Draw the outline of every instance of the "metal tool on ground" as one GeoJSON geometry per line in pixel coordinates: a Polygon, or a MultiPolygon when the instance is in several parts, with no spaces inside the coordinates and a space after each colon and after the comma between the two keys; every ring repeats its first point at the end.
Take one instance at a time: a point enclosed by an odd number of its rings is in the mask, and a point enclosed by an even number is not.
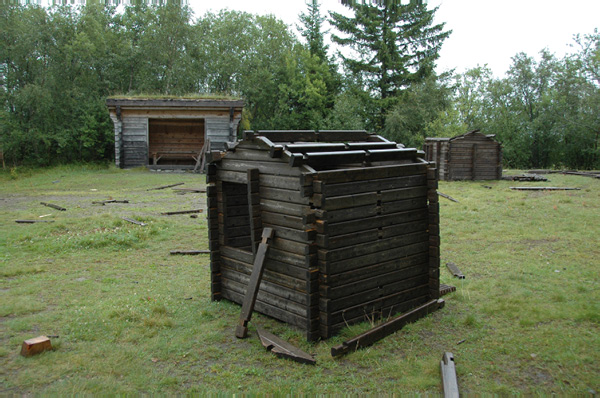
{"type": "Polygon", "coordinates": [[[257,332],[262,343],[265,348],[275,354],[276,356],[293,360],[300,363],[310,364],[312,365],[316,364],[316,360],[310,355],[291,344],[285,341],[271,333],[257,327],[257,332]]]}
{"type": "Polygon", "coordinates": [[[248,327],[247,327],[252,315],[264,269],[264,265],[269,244],[274,235],[274,232],[272,228],[264,228],[262,234],[262,239],[258,247],[255,258],[252,271],[244,299],[238,325],[235,333],[236,337],[241,338],[247,337],[248,327]]]}
{"type": "Polygon", "coordinates": [[[429,300],[429,302],[377,326],[349,340],[345,341],[341,344],[331,348],[331,356],[337,357],[359,348],[368,346],[399,330],[407,324],[415,321],[438,309],[442,308],[445,304],[444,299],[429,300]]]}
{"type": "Polygon", "coordinates": [[[455,365],[453,354],[449,352],[445,352],[440,363],[441,367],[441,372],[443,388],[444,398],[459,398],[459,393],[456,374],[455,365]]]}

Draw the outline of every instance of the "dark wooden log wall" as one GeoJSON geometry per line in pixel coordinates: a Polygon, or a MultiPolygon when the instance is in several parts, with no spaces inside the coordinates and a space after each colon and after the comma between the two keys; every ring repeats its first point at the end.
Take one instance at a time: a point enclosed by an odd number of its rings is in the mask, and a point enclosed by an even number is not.
{"type": "Polygon", "coordinates": [[[397,313],[423,303],[430,299],[430,256],[439,254],[430,250],[429,228],[432,209],[428,208],[428,186],[427,163],[372,168],[318,172],[313,185],[317,219],[316,224],[318,245],[320,333],[322,338],[328,338],[348,324],[397,313]]]}
{"type": "Polygon", "coordinates": [[[449,175],[448,171],[449,165],[448,160],[449,150],[448,152],[449,145],[449,141],[430,140],[425,142],[424,148],[426,155],[426,160],[430,162],[434,162],[437,166],[439,180],[449,180],[449,175]]]}
{"type": "Polygon", "coordinates": [[[480,134],[471,134],[450,141],[448,161],[449,159],[449,179],[454,180],[479,180],[500,179],[502,173],[500,144],[492,139],[480,134]]]}
{"type": "Polygon", "coordinates": [[[256,228],[254,235],[260,237],[259,227],[271,227],[276,231],[269,249],[255,309],[260,312],[299,327],[306,332],[307,339],[313,340],[319,337],[318,302],[318,269],[315,240],[316,234],[313,228],[314,217],[310,207],[311,176],[304,176],[298,167],[289,167],[287,163],[270,157],[268,151],[261,150],[250,143],[243,142],[216,165],[211,165],[207,175],[208,183],[215,183],[207,192],[213,194],[214,199],[209,199],[209,229],[211,233],[211,253],[212,296],[214,300],[225,298],[237,303],[242,303],[251,272],[253,260],[251,229],[256,228]],[[244,217],[247,222],[245,229],[237,229],[237,241],[229,241],[227,233],[232,228],[242,228],[245,220],[230,221],[232,210],[236,217],[244,217]],[[246,199],[245,206],[241,197],[242,189],[247,189],[254,206],[246,199]],[[256,170],[257,181],[249,178],[248,169],[256,170]],[[230,198],[235,198],[237,208],[232,207],[230,198]]]}

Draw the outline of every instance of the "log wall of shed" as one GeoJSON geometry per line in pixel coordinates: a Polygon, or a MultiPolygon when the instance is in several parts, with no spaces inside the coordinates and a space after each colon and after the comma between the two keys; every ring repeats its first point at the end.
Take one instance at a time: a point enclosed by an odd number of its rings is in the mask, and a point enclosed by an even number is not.
{"type": "Polygon", "coordinates": [[[250,222],[261,227],[272,227],[276,232],[267,254],[264,273],[254,310],[296,326],[305,331],[308,340],[318,338],[318,290],[315,237],[309,199],[302,192],[301,187],[308,184],[303,182],[300,169],[288,167],[286,163],[269,157],[268,152],[246,148],[242,151],[239,145],[237,151],[230,153],[216,165],[209,168],[208,181],[215,181],[215,207],[208,209],[209,217],[217,220],[210,228],[220,239],[210,239],[212,280],[213,286],[218,286],[219,291],[213,291],[213,299],[225,298],[237,303],[242,303],[252,269],[253,255],[250,249],[241,245],[235,248],[226,235],[230,229],[231,216],[225,213],[228,188],[235,184],[248,184],[247,169],[259,169],[259,188],[260,213],[258,217],[249,217],[250,222]]]}
{"type": "Polygon", "coordinates": [[[427,301],[430,297],[429,280],[429,222],[427,194],[427,164],[420,164],[359,171],[317,173],[314,184],[314,203],[317,208],[317,240],[320,277],[319,284],[320,335],[327,339],[348,324],[366,321],[368,317],[384,317],[406,310],[427,301]]]}

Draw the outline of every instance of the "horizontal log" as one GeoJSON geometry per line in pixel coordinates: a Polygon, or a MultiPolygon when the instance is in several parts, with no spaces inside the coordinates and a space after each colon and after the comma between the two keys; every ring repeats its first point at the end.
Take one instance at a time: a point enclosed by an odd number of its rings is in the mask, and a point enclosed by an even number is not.
{"type": "Polygon", "coordinates": [[[372,205],[376,206],[379,199],[379,196],[377,192],[369,192],[367,193],[340,196],[327,196],[324,194],[314,194],[312,197],[312,201],[314,205],[328,211],[352,208],[368,205],[372,205]]]}
{"type": "Polygon", "coordinates": [[[322,234],[326,234],[330,237],[342,235],[371,229],[380,228],[397,224],[419,220],[427,216],[427,210],[423,208],[413,210],[374,216],[367,219],[354,220],[335,223],[319,222],[315,223],[316,228],[318,233],[322,234]]]}
{"type": "Polygon", "coordinates": [[[365,279],[334,287],[320,284],[320,291],[321,297],[333,300],[359,294],[360,292],[369,291],[376,288],[380,289],[384,286],[398,281],[407,279],[428,273],[429,269],[427,262],[415,266],[394,270],[391,272],[373,276],[365,275],[365,279]]]}
{"type": "Polygon", "coordinates": [[[336,299],[321,298],[319,301],[319,307],[320,311],[329,313],[337,311],[379,298],[395,293],[429,284],[429,278],[428,274],[424,273],[415,277],[409,278],[383,285],[377,288],[361,292],[357,294],[351,295],[336,299]]]}
{"type": "MultiPolygon", "coordinates": [[[[277,307],[258,299],[257,299],[253,310],[276,319],[298,327],[303,330],[306,328],[306,318],[277,307]]],[[[229,289],[221,291],[221,296],[233,302],[240,304],[244,301],[244,295],[229,289]]]]}
{"type": "Polygon", "coordinates": [[[318,252],[319,260],[333,263],[347,259],[370,254],[398,247],[426,241],[428,240],[429,236],[428,232],[425,230],[422,231],[394,236],[384,239],[380,239],[375,242],[370,242],[359,244],[346,248],[337,249],[333,250],[321,249],[318,252]]]}
{"type": "Polygon", "coordinates": [[[345,272],[331,275],[322,273],[319,276],[320,283],[327,285],[333,288],[365,279],[369,277],[373,277],[397,270],[402,270],[414,266],[429,263],[429,254],[426,249],[419,253],[399,259],[395,259],[363,267],[359,267],[353,270],[349,270],[345,272]]]}
{"type": "MultiPolygon", "coordinates": [[[[394,165],[375,167],[345,169],[326,171],[319,171],[314,179],[329,184],[353,182],[377,179],[383,179],[425,173],[427,165],[424,161],[423,163],[412,163],[400,165],[394,165]]],[[[369,188],[367,191],[373,190],[369,188]]]]}
{"type": "Polygon", "coordinates": [[[315,216],[319,219],[330,223],[335,223],[353,220],[364,220],[380,214],[381,209],[376,202],[369,205],[345,209],[329,211],[318,209],[315,210],[315,216]]]}
{"type": "Polygon", "coordinates": [[[373,178],[358,184],[351,180],[344,181],[337,183],[333,183],[328,181],[318,180],[319,173],[313,183],[313,189],[315,193],[320,193],[328,197],[350,195],[368,192],[373,192],[397,189],[424,185],[426,181],[426,175],[425,177],[426,168],[422,167],[419,174],[394,176],[389,178],[373,178]]]}
{"type": "Polygon", "coordinates": [[[330,275],[347,272],[355,269],[373,265],[390,261],[395,259],[399,260],[403,258],[421,253],[428,250],[429,246],[429,241],[425,242],[420,242],[409,245],[381,251],[374,254],[369,254],[362,256],[356,257],[342,261],[333,263],[329,262],[319,262],[319,266],[320,272],[330,275]]]}
{"type": "Polygon", "coordinates": [[[395,213],[408,211],[422,209],[427,207],[427,199],[424,195],[423,197],[407,199],[398,201],[383,202],[381,206],[381,214],[384,215],[395,213]]]}
{"type": "Polygon", "coordinates": [[[238,160],[229,160],[226,158],[217,163],[217,170],[226,170],[231,171],[244,172],[249,169],[257,168],[260,170],[260,174],[287,176],[294,176],[299,177],[303,171],[299,168],[286,167],[285,163],[279,162],[246,161],[238,160]]]}
{"type": "MultiPolygon", "coordinates": [[[[306,307],[308,301],[307,294],[278,285],[269,281],[263,280],[260,282],[259,295],[263,294],[262,300],[272,305],[286,310],[298,315],[306,316],[307,312],[306,307]]],[[[238,293],[245,294],[250,278],[249,274],[242,273],[228,267],[224,263],[221,267],[221,272],[223,280],[228,280],[233,282],[237,285],[230,285],[224,283],[225,288],[231,288],[238,293]]]]}

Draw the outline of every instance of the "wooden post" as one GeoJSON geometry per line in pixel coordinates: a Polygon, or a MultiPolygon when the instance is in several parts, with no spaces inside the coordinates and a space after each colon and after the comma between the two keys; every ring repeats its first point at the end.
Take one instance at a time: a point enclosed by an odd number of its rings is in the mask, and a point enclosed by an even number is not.
{"type": "Polygon", "coordinates": [[[259,189],[259,178],[260,174],[259,169],[247,169],[247,177],[248,183],[247,188],[249,219],[256,222],[250,222],[250,233],[252,245],[252,251],[255,256],[256,254],[257,248],[260,241],[262,226],[260,202],[259,189]]]}
{"type": "Polygon", "coordinates": [[[454,359],[453,354],[449,352],[444,352],[442,360],[440,363],[441,367],[441,372],[443,384],[443,388],[444,398],[459,398],[459,393],[456,374],[454,359]]]}
{"type": "Polygon", "coordinates": [[[439,274],[440,260],[440,242],[439,219],[439,202],[437,189],[438,185],[438,178],[437,169],[432,162],[427,170],[428,202],[428,215],[429,223],[428,227],[429,237],[429,287],[430,299],[436,299],[440,297],[439,288],[440,272],[439,274]]]}
{"type": "Polygon", "coordinates": [[[252,271],[244,299],[238,325],[235,333],[237,338],[246,338],[248,330],[247,325],[251,318],[258,293],[264,269],[264,265],[269,244],[269,240],[273,238],[274,232],[272,228],[264,228],[262,236],[262,240],[259,246],[256,254],[252,271]]]}
{"type": "MultiPolygon", "coordinates": [[[[207,188],[207,214],[208,234],[210,254],[211,284],[211,301],[217,301],[221,299],[221,281],[220,258],[219,226],[218,223],[218,189],[216,185],[209,185],[207,188]]],[[[210,165],[207,171],[207,180],[212,180],[213,176],[212,172],[216,173],[216,169],[210,165]]]]}

